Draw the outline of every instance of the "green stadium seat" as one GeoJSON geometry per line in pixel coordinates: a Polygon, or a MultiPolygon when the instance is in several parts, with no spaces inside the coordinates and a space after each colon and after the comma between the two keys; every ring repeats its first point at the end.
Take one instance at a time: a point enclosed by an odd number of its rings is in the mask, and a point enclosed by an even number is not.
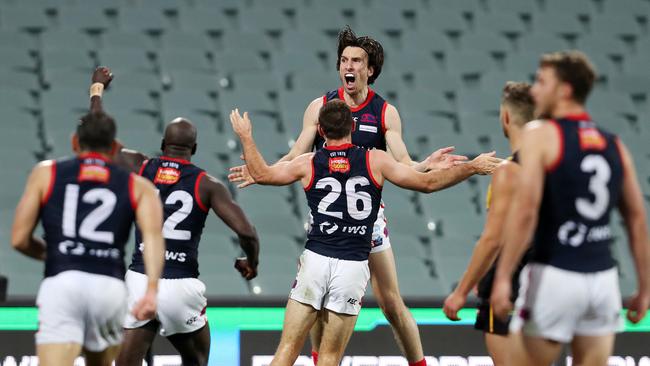
{"type": "Polygon", "coordinates": [[[0,88],[0,109],[4,110],[9,108],[30,109],[36,109],[36,103],[34,99],[30,93],[24,90],[18,90],[11,88],[0,88]]]}
{"type": "Polygon", "coordinates": [[[635,117],[637,114],[636,108],[629,96],[620,93],[608,92],[597,89],[592,92],[587,101],[587,108],[595,113],[599,111],[609,112],[626,116],[635,117]]]}
{"type": "Polygon", "coordinates": [[[308,50],[296,50],[290,49],[283,52],[276,52],[272,54],[272,65],[274,70],[279,74],[283,76],[291,75],[293,73],[297,71],[311,71],[318,70],[324,72],[328,69],[331,70],[334,65],[325,65],[316,52],[312,52],[308,50]]]}
{"type": "Polygon", "coordinates": [[[321,94],[324,95],[326,91],[335,90],[342,86],[338,73],[333,67],[331,71],[320,73],[315,73],[312,71],[298,71],[290,75],[290,80],[293,90],[314,89],[318,89],[322,90],[321,94]]]}
{"type": "Polygon", "coordinates": [[[220,77],[213,73],[200,72],[195,70],[167,70],[163,72],[162,79],[164,83],[170,85],[172,90],[194,90],[206,93],[207,92],[215,92],[220,89],[219,85],[220,77]]]}
{"type": "Polygon", "coordinates": [[[336,42],[328,37],[325,32],[307,29],[301,29],[300,31],[286,32],[283,33],[281,39],[283,51],[288,52],[299,50],[301,52],[312,52],[310,51],[326,53],[336,52],[336,42]]]}
{"type": "Polygon", "coordinates": [[[465,78],[469,78],[479,76],[483,73],[495,69],[495,61],[487,54],[482,52],[471,50],[465,50],[463,51],[454,52],[448,54],[445,61],[447,68],[447,70],[465,78]]]}
{"type": "Polygon", "coordinates": [[[249,90],[245,91],[233,90],[231,91],[225,91],[219,94],[219,104],[222,115],[228,116],[231,110],[238,108],[242,111],[275,113],[276,109],[268,94],[260,90],[249,90]]]}
{"type": "Polygon", "coordinates": [[[40,47],[43,52],[51,50],[60,50],[73,51],[82,49],[85,50],[92,50],[98,47],[96,43],[92,41],[88,34],[75,29],[58,29],[45,32],[40,34],[40,47]]]}
{"type": "Polygon", "coordinates": [[[497,71],[489,72],[481,75],[480,82],[480,90],[487,91],[493,91],[498,92],[502,91],[507,81],[526,82],[530,82],[530,76],[525,73],[522,73],[514,71],[514,72],[507,70],[503,72],[497,71]]]}
{"type": "Polygon", "coordinates": [[[505,37],[490,33],[484,32],[486,33],[474,34],[467,34],[461,37],[461,45],[463,49],[465,49],[489,53],[495,55],[504,56],[513,49],[505,37]]]}
{"type": "Polygon", "coordinates": [[[550,14],[548,13],[542,13],[534,15],[533,19],[533,30],[535,33],[557,35],[565,37],[575,37],[585,32],[581,24],[577,15],[565,13],[550,14]]]}
{"type": "Polygon", "coordinates": [[[236,51],[229,49],[229,50],[215,54],[214,57],[214,65],[217,70],[226,74],[236,72],[265,71],[265,66],[263,60],[257,52],[250,50],[240,50],[236,51]]]}
{"type": "Polygon", "coordinates": [[[386,32],[391,33],[404,33],[409,27],[408,22],[402,11],[394,8],[373,8],[363,7],[362,14],[363,14],[356,28],[359,34],[381,34],[386,32]]]}
{"type": "Polygon", "coordinates": [[[433,28],[427,28],[429,29],[424,29],[407,32],[404,32],[401,37],[401,45],[403,50],[413,49],[417,44],[417,49],[426,52],[427,55],[436,54],[444,54],[452,50],[454,46],[449,38],[438,30],[433,28]]]}
{"type": "Polygon", "coordinates": [[[205,50],[196,48],[198,49],[166,49],[160,50],[157,54],[157,59],[160,69],[166,72],[170,70],[195,70],[201,72],[207,72],[213,69],[210,64],[205,50]]]}
{"type": "MultiPolygon", "coordinates": [[[[294,12],[298,9],[305,7],[306,5],[304,0],[278,0],[273,2],[273,6],[288,12],[294,12]]],[[[252,8],[259,8],[257,7],[266,8],[269,4],[264,0],[255,0],[251,5],[252,8]]]]}
{"type": "Polygon", "coordinates": [[[432,90],[426,93],[422,90],[402,90],[399,94],[399,101],[398,105],[400,110],[416,110],[443,115],[453,115],[455,112],[449,101],[440,93],[432,90]]]}
{"type": "Polygon", "coordinates": [[[522,15],[531,16],[539,10],[537,2],[534,0],[521,0],[517,1],[503,0],[491,0],[487,2],[491,13],[509,12],[513,12],[522,15]]]}
{"type": "Polygon", "coordinates": [[[389,224],[389,234],[392,248],[395,256],[401,258],[426,258],[427,256],[425,249],[420,239],[415,235],[409,235],[408,233],[398,232],[392,229],[395,225],[389,224]]]}
{"type": "Polygon", "coordinates": [[[541,33],[529,33],[524,35],[516,42],[518,43],[517,50],[520,52],[524,52],[534,54],[539,54],[557,51],[567,49],[568,47],[567,43],[560,36],[541,33]]]}
{"type": "Polygon", "coordinates": [[[183,31],[192,32],[209,33],[220,32],[230,28],[230,26],[224,13],[219,7],[220,3],[213,3],[213,5],[209,7],[201,7],[182,9],[179,12],[179,20],[180,26],[183,31]]]}
{"type": "Polygon", "coordinates": [[[35,70],[36,62],[34,58],[30,54],[29,50],[21,48],[9,47],[4,46],[0,46],[0,53],[2,56],[0,59],[0,69],[14,70],[33,71],[35,70]]]}
{"type": "Polygon", "coordinates": [[[411,235],[415,237],[424,238],[428,237],[432,235],[432,231],[427,229],[427,224],[421,217],[421,216],[414,213],[409,214],[401,213],[401,214],[388,217],[389,227],[390,231],[406,235],[411,235]]]}
{"type": "Polygon", "coordinates": [[[0,23],[5,30],[19,30],[40,31],[49,27],[50,23],[46,15],[45,10],[27,5],[19,5],[12,7],[3,7],[0,13],[0,23]]]}
{"type": "Polygon", "coordinates": [[[290,25],[289,18],[285,13],[283,9],[277,7],[275,3],[264,6],[260,5],[253,8],[242,10],[240,10],[239,17],[242,29],[248,31],[260,33],[269,32],[280,32],[288,29],[290,25]]]}
{"type": "Polygon", "coordinates": [[[271,93],[276,93],[279,89],[284,87],[284,80],[283,80],[272,73],[266,72],[244,72],[242,73],[235,73],[230,76],[230,86],[235,89],[246,90],[256,89],[271,93]]]}
{"type": "Polygon", "coordinates": [[[522,35],[526,30],[524,22],[522,20],[520,13],[512,11],[503,11],[496,13],[489,13],[478,16],[475,21],[474,26],[474,31],[478,34],[487,34],[494,33],[508,36],[509,37],[516,37],[522,35]],[[480,33],[476,32],[480,29],[480,33]]]}
{"type": "Polygon", "coordinates": [[[456,12],[460,14],[465,14],[474,15],[480,13],[484,11],[481,1],[477,0],[462,0],[450,2],[443,0],[433,0],[431,6],[435,10],[443,10],[456,12]]]}
{"type": "Polygon", "coordinates": [[[202,272],[199,278],[206,286],[206,291],[205,295],[209,297],[235,297],[250,296],[250,291],[247,282],[238,274],[234,268],[233,268],[231,272],[226,273],[214,274],[208,271],[202,272]]]}
{"type": "Polygon", "coordinates": [[[65,7],[59,10],[57,17],[57,25],[62,29],[70,29],[96,32],[105,30],[111,27],[111,25],[104,9],[98,7],[82,5],[71,7],[65,7]]]}
{"type": "Polygon", "coordinates": [[[625,93],[634,97],[639,96],[648,96],[650,93],[650,78],[648,78],[647,74],[640,74],[624,73],[626,74],[615,75],[611,75],[609,79],[609,86],[611,90],[625,93]]]}
{"type": "Polygon", "coordinates": [[[48,69],[52,68],[55,69],[78,69],[87,71],[88,79],[90,78],[90,71],[94,65],[93,61],[90,57],[90,54],[88,50],[83,48],[67,49],[57,49],[51,48],[42,51],[41,60],[43,64],[42,67],[48,69]]]}
{"type": "Polygon", "coordinates": [[[603,2],[603,8],[602,12],[605,14],[618,15],[630,15],[640,17],[647,19],[650,17],[650,5],[647,1],[639,0],[608,0],[603,2]]]}
{"type": "Polygon", "coordinates": [[[546,0],[544,10],[548,15],[548,17],[552,17],[558,14],[568,14],[574,16],[590,17],[595,13],[594,2],[590,0],[575,0],[571,1],[553,0],[546,0]]]}
{"type": "Polygon", "coordinates": [[[404,296],[430,296],[432,292],[438,290],[438,286],[433,283],[432,272],[425,262],[422,258],[404,257],[395,256],[395,260],[400,286],[400,294],[404,296]],[[432,286],[427,290],[427,285],[432,286]]]}
{"type": "Polygon", "coordinates": [[[37,49],[38,47],[36,38],[27,33],[13,30],[0,30],[0,48],[9,48],[30,50],[32,51],[37,49]]]}
{"type": "Polygon", "coordinates": [[[438,7],[428,11],[424,11],[417,13],[417,24],[419,30],[424,31],[432,28],[449,35],[456,35],[461,34],[467,31],[468,27],[463,17],[460,13],[452,11],[444,7],[438,7]]]}
{"type": "MultiPolygon", "coordinates": [[[[502,87],[501,89],[494,89],[483,91],[472,91],[466,90],[459,93],[456,103],[459,113],[468,113],[493,114],[498,116],[500,110],[501,94],[502,87]]],[[[471,130],[464,130],[463,132],[481,132],[486,131],[474,123],[471,125],[471,130]]],[[[470,127],[461,125],[461,129],[465,127],[470,127]]],[[[487,130],[492,130],[491,125],[487,130]]]]}
{"type": "Polygon", "coordinates": [[[37,75],[33,73],[27,72],[20,72],[13,70],[4,69],[0,69],[0,84],[4,88],[14,88],[22,90],[30,90],[35,91],[40,90],[40,84],[37,75]]]}
{"type": "Polygon", "coordinates": [[[165,111],[172,111],[177,110],[179,114],[182,111],[193,111],[216,112],[217,108],[216,103],[206,92],[198,90],[174,88],[174,90],[161,94],[161,103],[165,111]]]}
{"type": "Polygon", "coordinates": [[[170,0],[136,0],[133,2],[136,7],[144,7],[149,8],[157,12],[170,13],[175,13],[179,11],[179,9],[184,9],[189,6],[188,2],[184,1],[170,0]]]}
{"type": "Polygon", "coordinates": [[[101,39],[102,48],[115,50],[120,49],[144,50],[148,51],[153,50],[153,43],[151,38],[145,34],[140,32],[125,30],[110,30],[110,31],[102,33],[101,39]]]}
{"type": "Polygon", "coordinates": [[[614,57],[621,59],[627,54],[626,48],[624,42],[619,38],[605,34],[590,34],[579,38],[577,42],[578,49],[586,53],[587,55],[592,56],[596,54],[601,54],[614,57]]]}
{"type": "Polygon", "coordinates": [[[296,11],[297,27],[300,30],[305,29],[320,32],[328,32],[334,34],[350,22],[343,16],[343,11],[335,6],[331,7],[320,7],[316,8],[312,7],[300,9],[296,11]]]}
{"type": "Polygon", "coordinates": [[[456,132],[455,120],[451,118],[420,111],[418,110],[405,110],[401,112],[402,127],[403,131],[407,132],[412,135],[426,138],[427,136],[439,133],[450,135],[456,132]]]}
{"type": "Polygon", "coordinates": [[[155,11],[158,9],[153,9],[149,7],[135,8],[137,7],[131,7],[125,8],[123,7],[118,10],[119,25],[121,29],[142,32],[154,32],[156,33],[161,32],[169,26],[167,20],[162,11],[155,11]]]}
{"type": "Polygon", "coordinates": [[[245,62],[244,58],[249,57],[249,53],[269,53],[275,48],[269,37],[262,33],[243,31],[229,30],[224,32],[221,38],[221,44],[222,48],[217,49],[214,56],[217,57],[223,52],[223,49],[234,54],[241,54],[240,62],[245,62]]]}
{"type": "Polygon", "coordinates": [[[281,234],[293,236],[300,236],[304,231],[304,229],[298,221],[287,211],[277,211],[273,213],[261,213],[253,211],[248,214],[251,221],[260,232],[265,232],[271,234],[281,234]]]}
{"type": "Polygon", "coordinates": [[[125,110],[135,112],[156,112],[157,108],[156,104],[149,91],[144,89],[135,89],[117,87],[117,83],[109,92],[105,94],[104,105],[107,111],[125,110]]]}
{"type": "Polygon", "coordinates": [[[253,294],[262,297],[266,296],[275,297],[281,297],[279,296],[287,297],[290,291],[297,272],[297,270],[293,272],[287,271],[283,273],[267,272],[259,272],[259,276],[251,281],[251,287],[253,290],[253,294]]]}
{"type": "Polygon", "coordinates": [[[506,71],[516,73],[522,75],[527,75],[531,77],[534,75],[538,67],[541,55],[539,52],[529,51],[521,52],[514,54],[510,54],[506,61],[506,71]]]}
{"type": "MultiPolygon", "coordinates": [[[[59,97],[57,100],[60,104],[57,108],[65,107],[69,104],[73,108],[78,107],[80,102],[83,102],[84,108],[88,108],[88,91],[91,80],[91,68],[85,70],[81,69],[72,69],[65,67],[60,68],[43,66],[43,82],[48,88],[48,92],[51,91],[57,92],[59,97]],[[66,97],[66,93],[71,93],[75,98],[66,97]]],[[[47,102],[47,95],[44,101],[47,102]]]]}
{"type": "Polygon", "coordinates": [[[598,34],[609,34],[613,36],[627,38],[637,38],[643,33],[640,26],[635,17],[628,15],[615,15],[603,14],[595,17],[591,23],[591,32],[598,34]]]}
{"type": "Polygon", "coordinates": [[[178,51],[187,49],[190,50],[198,49],[203,50],[208,50],[213,48],[213,41],[204,34],[167,29],[162,36],[161,43],[163,49],[178,50],[178,51]]]}
{"type": "MultiPolygon", "coordinates": [[[[86,111],[89,107],[88,89],[90,84],[90,76],[87,72],[84,79],[86,84],[81,84],[81,79],[77,84],[72,77],[70,83],[50,81],[52,86],[45,92],[41,94],[41,105],[44,111],[53,110],[59,110],[63,109],[71,111],[86,111]]],[[[62,122],[66,126],[73,127],[73,122],[62,122]]]]}
{"type": "Polygon", "coordinates": [[[97,56],[98,62],[101,65],[109,65],[114,72],[125,71],[153,71],[153,64],[150,59],[150,58],[145,50],[137,49],[114,49],[108,48],[100,51],[97,56]]]}
{"type": "Polygon", "coordinates": [[[645,54],[634,56],[628,56],[624,61],[624,70],[628,73],[643,74],[647,72],[647,67],[650,62],[650,47],[647,54],[645,54]]]}

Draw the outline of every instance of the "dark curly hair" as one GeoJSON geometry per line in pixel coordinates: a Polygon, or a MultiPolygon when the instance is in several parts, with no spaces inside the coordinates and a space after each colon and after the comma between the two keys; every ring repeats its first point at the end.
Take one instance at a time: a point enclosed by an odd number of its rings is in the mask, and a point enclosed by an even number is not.
{"type": "Polygon", "coordinates": [[[338,49],[336,69],[340,71],[340,61],[343,50],[347,47],[358,47],[363,49],[368,55],[368,67],[373,69],[373,75],[369,76],[368,83],[373,84],[380,74],[381,72],[384,60],[384,53],[382,45],[374,39],[366,36],[357,37],[350,27],[347,26],[338,33],[338,49]]]}

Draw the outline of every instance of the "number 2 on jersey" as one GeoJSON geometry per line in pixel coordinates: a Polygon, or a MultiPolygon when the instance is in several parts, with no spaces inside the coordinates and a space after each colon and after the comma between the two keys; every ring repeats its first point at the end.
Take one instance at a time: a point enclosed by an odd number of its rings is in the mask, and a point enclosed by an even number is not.
{"type": "MultiPolygon", "coordinates": [[[[97,229],[112,213],[115,207],[117,200],[115,193],[106,188],[95,188],[89,190],[82,196],[81,201],[92,205],[100,201],[100,205],[90,211],[82,221],[79,227],[78,237],[85,239],[113,245],[114,235],[111,231],[98,231],[97,229]]],[[[77,233],[76,226],[79,191],[79,186],[75,184],[67,184],[65,190],[62,229],[63,235],[69,238],[77,238],[77,233]]]]}

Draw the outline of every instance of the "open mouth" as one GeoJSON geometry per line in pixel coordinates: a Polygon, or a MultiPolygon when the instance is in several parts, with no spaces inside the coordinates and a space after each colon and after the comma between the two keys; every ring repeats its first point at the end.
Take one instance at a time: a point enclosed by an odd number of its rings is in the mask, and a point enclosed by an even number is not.
{"type": "Polygon", "coordinates": [[[345,83],[346,81],[346,86],[351,87],[353,87],[356,79],[355,75],[351,73],[347,73],[344,75],[345,83]]]}

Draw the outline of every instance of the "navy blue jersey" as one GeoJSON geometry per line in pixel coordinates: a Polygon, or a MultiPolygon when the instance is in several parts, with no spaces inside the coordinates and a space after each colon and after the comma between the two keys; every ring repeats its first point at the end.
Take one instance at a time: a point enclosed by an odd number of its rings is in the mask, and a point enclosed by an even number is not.
{"type": "Polygon", "coordinates": [[[539,213],[539,221],[534,237],[534,245],[531,261],[550,265],[567,270],[579,272],[594,272],[610,269],[615,265],[610,248],[612,235],[609,223],[611,210],[618,205],[621,195],[623,176],[623,166],[616,136],[597,127],[586,113],[549,122],[556,126],[560,139],[561,151],[556,162],[547,169],[541,205],[539,213]]]}
{"type": "MultiPolygon", "coordinates": [[[[161,278],[183,278],[198,277],[198,247],[208,212],[208,208],[201,202],[198,189],[200,181],[206,173],[188,161],[180,159],[169,158],[164,156],[146,161],[140,171],[140,175],[152,181],[157,188],[163,204],[163,235],[166,241],[165,265],[161,278]]],[[[145,271],[142,256],[143,243],[140,231],[136,229],[136,243],[137,247],[133,254],[132,263],[130,269],[141,273],[145,271]]]]}
{"type": "MultiPolygon", "coordinates": [[[[350,108],[355,122],[355,128],[352,134],[352,144],[368,149],[374,148],[386,151],[385,128],[385,111],[388,104],[385,100],[369,88],[367,97],[364,103],[354,108],[350,108]]],[[[337,90],[329,91],[323,98],[323,104],[334,99],[344,100],[344,91],[342,87],[337,90]]],[[[323,137],[317,134],[314,143],[314,151],[324,147],[325,141],[323,137]]]]}
{"type": "Polygon", "coordinates": [[[53,276],[64,271],[75,270],[123,279],[125,270],[124,259],[124,247],[128,239],[135,214],[136,203],[132,190],[134,175],[112,164],[99,154],[83,154],[78,157],[61,159],[54,161],[49,189],[43,201],[40,213],[40,218],[44,229],[46,245],[45,277],[53,276]]]}
{"type": "Polygon", "coordinates": [[[317,151],[313,157],[312,180],[305,190],[306,196],[311,213],[311,219],[306,248],[321,255],[346,260],[367,260],[370,251],[373,226],[376,220],[381,200],[381,188],[373,178],[369,163],[369,151],[350,144],[338,146],[328,146],[317,151]]]}

